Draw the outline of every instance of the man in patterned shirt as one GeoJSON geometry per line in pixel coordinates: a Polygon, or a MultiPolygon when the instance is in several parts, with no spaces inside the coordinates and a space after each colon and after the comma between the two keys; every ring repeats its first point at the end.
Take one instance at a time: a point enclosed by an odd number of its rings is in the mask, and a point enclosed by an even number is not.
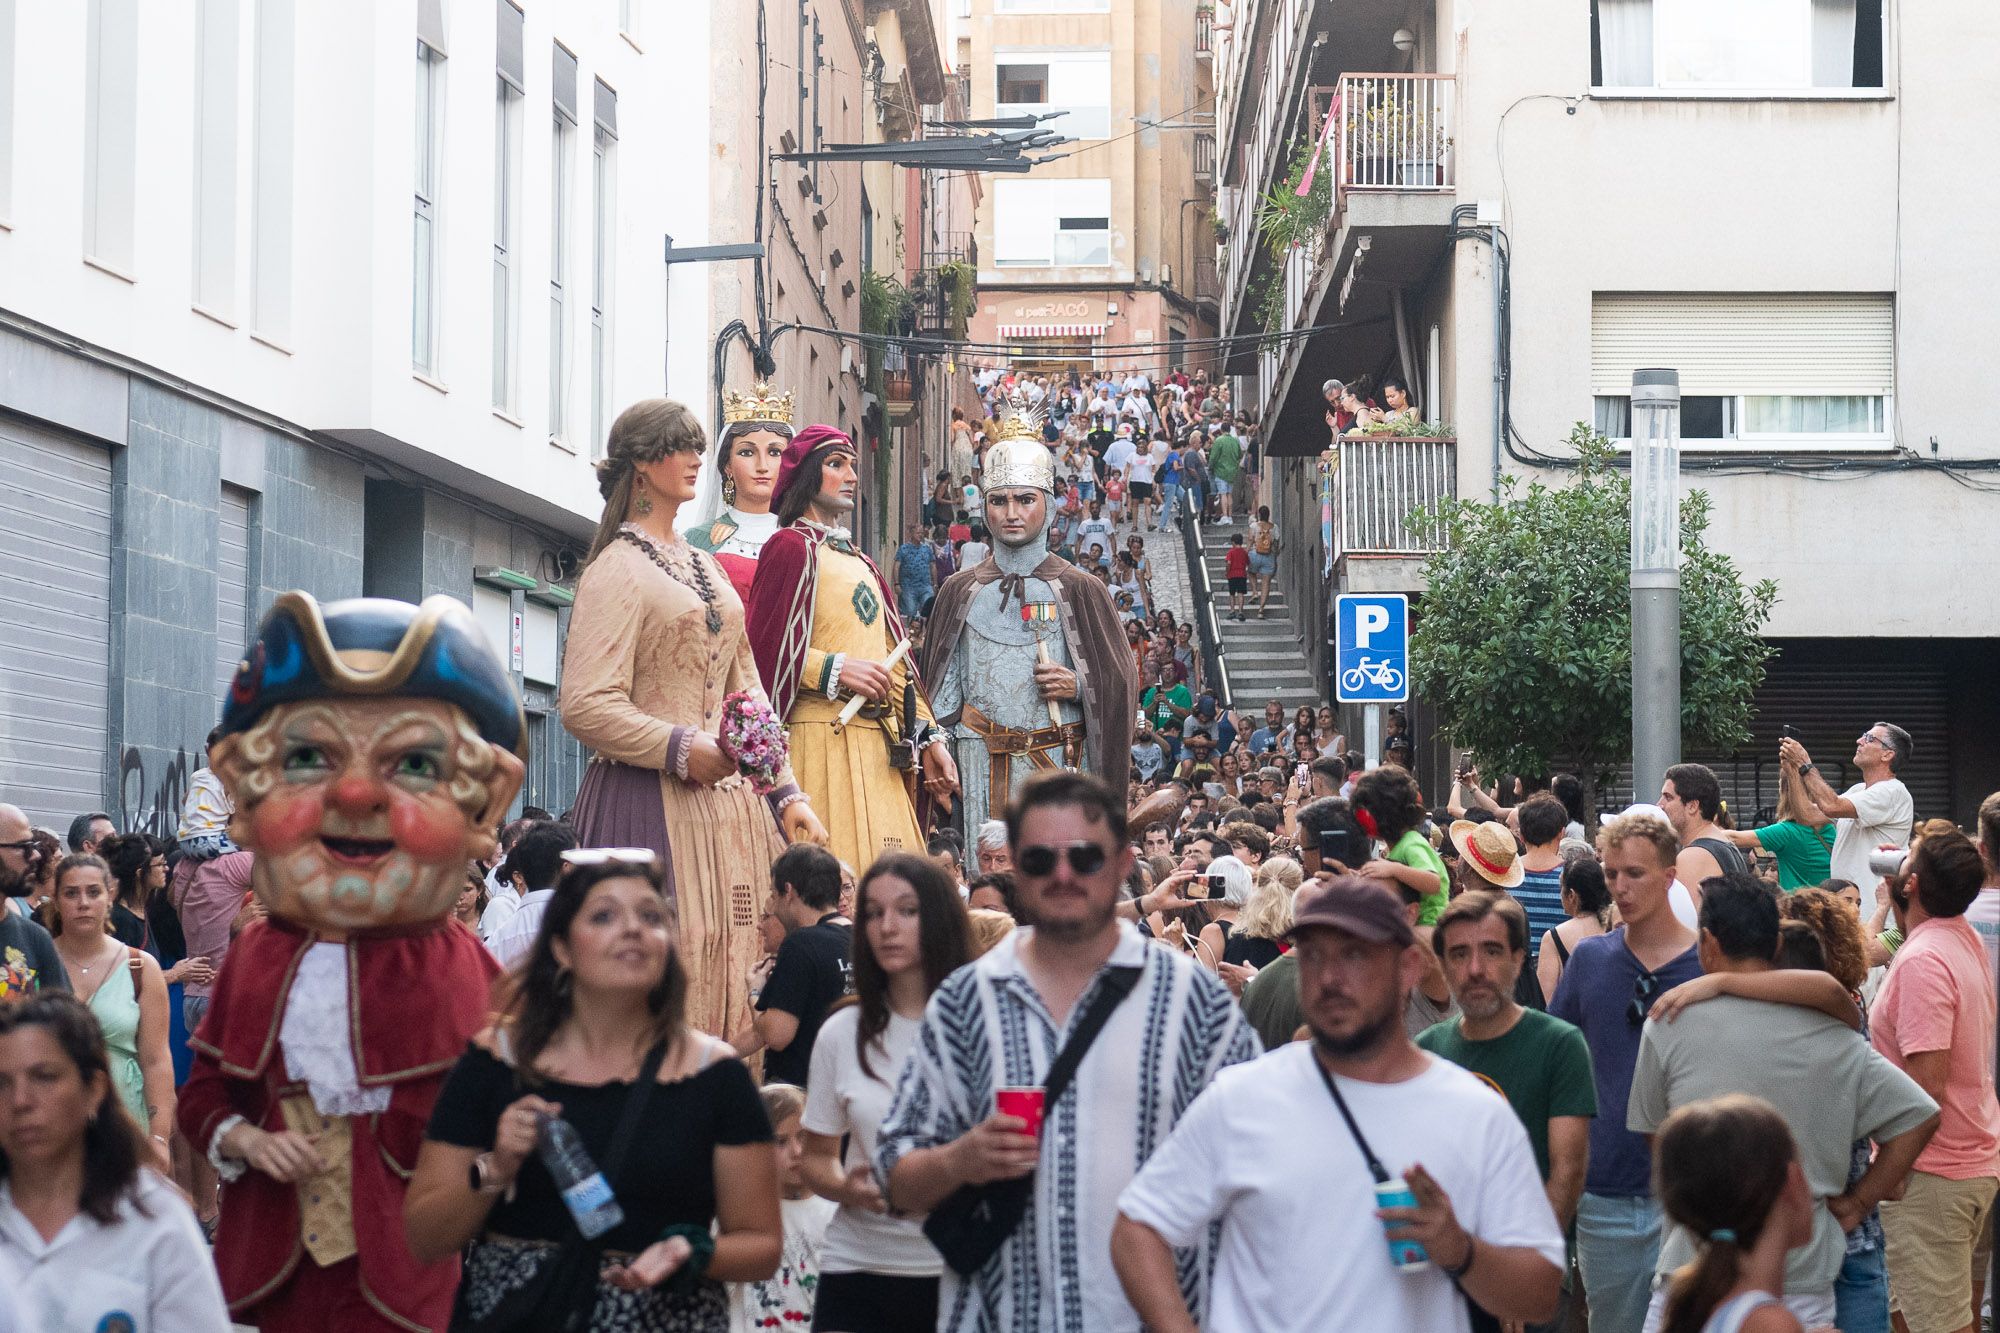
{"type": "MultiPolygon", "coordinates": [[[[1219,1069],[1259,1054],[1257,1040],[1222,984],[1178,953],[1152,946],[1116,910],[1132,862],[1123,804],[1089,775],[1060,771],[1035,778],[1021,788],[1006,818],[1020,906],[1028,925],[946,980],[933,997],[880,1134],[875,1162],[892,1209],[925,1214],[960,1186],[1034,1175],[1034,1188],[1024,1221],[980,1272],[968,1278],[946,1269],[940,1290],[939,1333],[1138,1333],[1142,1323],[1111,1274],[1109,1245],[1120,1193],[1219,1069]],[[995,1113],[995,1089],[1043,1085],[1056,1054],[1112,968],[1139,969],[1139,978],[1091,1046],[1070,1086],[1032,1137],[1023,1120],[995,1113]]],[[[1198,1319],[1205,1308],[1213,1238],[1206,1234],[1176,1256],[1182,1294],[1198,1319]]]]}

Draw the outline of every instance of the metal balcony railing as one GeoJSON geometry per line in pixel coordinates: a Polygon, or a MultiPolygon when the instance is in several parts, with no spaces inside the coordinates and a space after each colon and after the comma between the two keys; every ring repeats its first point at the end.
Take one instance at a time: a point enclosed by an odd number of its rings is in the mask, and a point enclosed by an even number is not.
{"type": "Polygon", "coordinates": [[[1196,181],[1204,184],[1213,182],[1216,160],[1216,141],[1214,136],[1209,134],[1197,134],[1193,140],[1193,174],[1196,181]]]}
{"type": "Polygon", "coordinates": [[[1340,80],[1335,160],[1340,164],[1340,190],[1437,191],[1454,189],[1455,76],[1444,74],[1346,74],[1340,80]]]}
{"type": "Polygon", "coordinates": [[[1198,58],[1212,57],[1214,46],[1214,28],[1215,12],[1213,6],[1205,4],[1196,10],[1195,42],[1194,49],[1198,58]]]}
{"type": "Polygon", "coordinates": [[[1456,439],[1378,436],[1342,438],[1334,462],[1321,465],[1332,469],[1334,513],[1331,553],[1334,561],[1346,556],[1423,556],[1445,549],[1443,530],[1433,527],[1414,529],[1405,521],[1413,510],[1456,497],[1456,439]]]}

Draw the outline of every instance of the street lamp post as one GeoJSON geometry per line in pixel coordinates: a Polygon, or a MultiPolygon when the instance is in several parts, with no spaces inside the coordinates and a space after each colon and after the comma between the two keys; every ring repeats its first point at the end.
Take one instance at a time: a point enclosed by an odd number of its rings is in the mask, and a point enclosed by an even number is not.
{"type": "Polygon", "coordinates": [[[1681,631],[1679,551],[1680,388],[1676,369],[1637,369],[1633,374],[1631,393],[1631,534],[1630,557],[1632,726],[1634,798],[1643,801],[1659,789],[1666,769],[1679,761],[1681,728],[1681,631]]]}

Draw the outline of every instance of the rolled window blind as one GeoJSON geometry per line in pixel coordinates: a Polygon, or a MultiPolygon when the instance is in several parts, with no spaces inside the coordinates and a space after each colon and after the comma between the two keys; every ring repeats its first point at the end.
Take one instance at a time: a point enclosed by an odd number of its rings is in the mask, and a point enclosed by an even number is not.
{"type": "Polygon", "coordinates": [[[1646,366],[1678,369],[1683,395],[1885,395],[1894,391],[1894,311],[1892,295],[1881,293],[1597,293],[1593,296],[1591,385],[1594,395],[1629,394],[1632,371],[1646,366]]]}

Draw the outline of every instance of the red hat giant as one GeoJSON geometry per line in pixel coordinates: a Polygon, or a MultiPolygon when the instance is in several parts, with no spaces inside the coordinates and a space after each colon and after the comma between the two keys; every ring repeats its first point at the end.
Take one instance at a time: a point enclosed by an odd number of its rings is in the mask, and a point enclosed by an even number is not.
{"type": "Polygon", "coordinates": [[[828,425],[816,424],[799,431],[788,443],[783,453],[772,496],[774,509],[781,501],[788,486],[803,464],[815,453],[830,450],[839,450],[852,454],[857,452],[851,438],[837,429],[828,425]]]}

